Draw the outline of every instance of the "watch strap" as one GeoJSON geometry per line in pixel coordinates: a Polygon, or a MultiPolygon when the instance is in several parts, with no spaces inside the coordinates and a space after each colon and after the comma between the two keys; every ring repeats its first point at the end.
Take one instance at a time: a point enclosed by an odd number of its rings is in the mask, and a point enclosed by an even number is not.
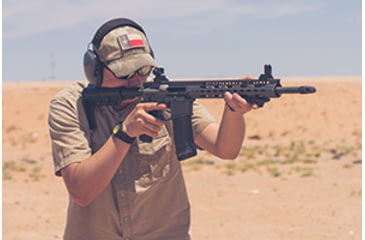
{"type": "Polygon", "coordinates": [[[114,127],[113,132],[113,136],[115,136],[116,137],[124,142],[129,143],[127,144],[132,144],[133,142],[136,138],[137,137],[132,137],[128,136],[128,134],[123,131],[122,128],[122,123],[119,123],[114,127]]]}

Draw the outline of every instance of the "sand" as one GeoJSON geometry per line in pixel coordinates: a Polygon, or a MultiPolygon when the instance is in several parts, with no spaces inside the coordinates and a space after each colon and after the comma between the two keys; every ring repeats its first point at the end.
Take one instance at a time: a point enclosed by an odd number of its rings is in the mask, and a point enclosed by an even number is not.
{"type": "MultiPolygon", "coordinates": [[[[303,96],[297,95],[285,95],[278,99],[273,99],[261,109],[246,114],[247,130],[245,142],[240,155],[235,161],[224,161],[200,151],[198,156],[183,162],[183,168],[192,207],[192,224],[191,228],[193,239],[225,239],[286,240],[361,239],[361,201],[362,189],[361,180],[362,160],[361,149],[362,145],[361,112],[361,77],[322,77],[320,78],[290,78],[281,80],[283,85],[314,85],[318,90],[316,94],[303,96]]],[[[68,197],[61,178],[54,176],[47,122],[48,104],[51,97],[61,89],[71,84],[71,82],[20,82],[16,83],[4,82],[3,87],[3,156],[3,239],[32,239],[37,240],[62,239],[67,209],[68,197]]],[[[221,100],[200,100],[219,120],[223,105],[221,100]]]]}

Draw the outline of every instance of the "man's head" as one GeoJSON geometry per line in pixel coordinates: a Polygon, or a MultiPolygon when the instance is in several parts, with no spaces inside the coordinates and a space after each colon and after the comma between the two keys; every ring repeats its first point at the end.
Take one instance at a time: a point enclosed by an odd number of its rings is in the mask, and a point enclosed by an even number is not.
{"type": "Polygon", "coordinates": [[[153,58],[153,52],[149,44],[144,31],[141,26],[131,20],[123,18],[117,18],[109,21],[102,25],[97,31],[92,40],[92,49],[88,49],[84,56],[84,68],[85,74],[90,83],[96,86],[100,86],[103,81],[103,74],[104,68],[108,69],[117,78],[125,79],[128,76],[130,76],[138,70],[147,66],[158,66],[153,58]]]}

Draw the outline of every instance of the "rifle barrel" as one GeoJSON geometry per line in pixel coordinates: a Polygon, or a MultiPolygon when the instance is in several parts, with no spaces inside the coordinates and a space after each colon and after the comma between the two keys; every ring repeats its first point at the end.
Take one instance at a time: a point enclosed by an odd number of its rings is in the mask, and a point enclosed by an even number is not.
{"type": "Polygon", "coordinates": [[[297,87],[276,87],[275,92],[280,95],[283,94],[298,94],[296,93],[303,94],[308,94],[316,92],[316,88],[309,86],[301,86],[297,87]]]}

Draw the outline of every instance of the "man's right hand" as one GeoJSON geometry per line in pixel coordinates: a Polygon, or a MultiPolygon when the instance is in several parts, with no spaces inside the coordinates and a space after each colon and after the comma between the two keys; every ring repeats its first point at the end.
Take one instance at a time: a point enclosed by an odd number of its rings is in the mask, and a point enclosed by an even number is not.
{"type": "Polygon", "coordinates": [[[128,136],[133,137],[137,137],[145,134],[154,138],[158,137],[158,133],[159,133],[164,123],[165,122],[161,120],[148,113],[154,110],[162,111],[167,109],[167,106],[165,104],[153,103],[139,103],[130,113],[123,122],[123,130],[128,136]]]}

